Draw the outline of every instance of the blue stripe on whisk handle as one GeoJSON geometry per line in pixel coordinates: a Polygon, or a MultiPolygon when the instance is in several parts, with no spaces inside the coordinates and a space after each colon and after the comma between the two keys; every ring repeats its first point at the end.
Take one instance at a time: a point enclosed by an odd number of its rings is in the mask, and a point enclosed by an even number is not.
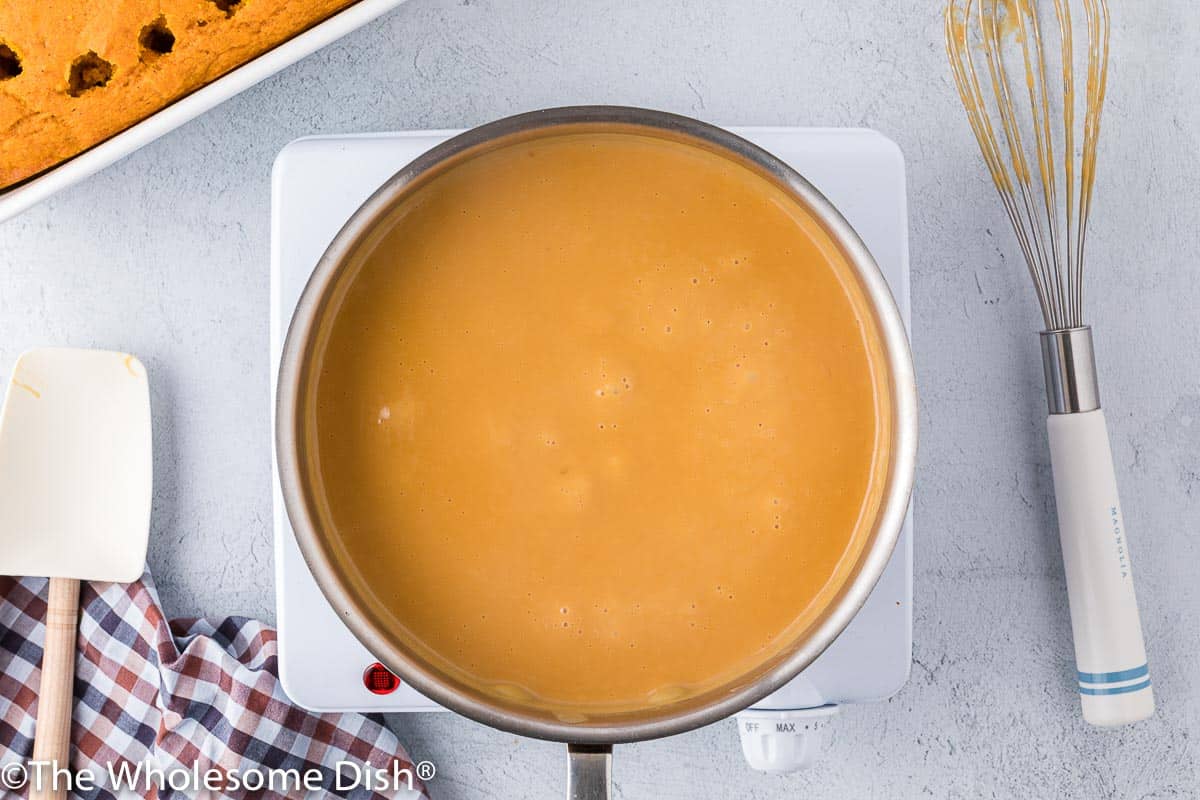
{"type": "Polygon", "coordinates": [[[1113,695],[1134,692],[1151,687],[1151,682],[1148,677],[1146,680],[1138,683],[1125,686],[1107,687],[1092,688],[1081,685],[1079,689],[1080,694],[1087,695],[1113,695]]]}
{"type": "Polygon", "coordinates": [[[1096,673],[1078,671],[1078,679],[1080,683],[1104,684],[1131,680],[1149,675],[1148,663],[1135,668],[1120,671],[1096,673]]]}

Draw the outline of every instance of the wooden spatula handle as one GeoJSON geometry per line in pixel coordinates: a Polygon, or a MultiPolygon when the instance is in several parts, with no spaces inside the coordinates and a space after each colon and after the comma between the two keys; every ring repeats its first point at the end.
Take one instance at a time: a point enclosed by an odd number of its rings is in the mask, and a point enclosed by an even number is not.
{"type": "MultiPolygon", "coordinates": [[[[52,770],[64,770],[70,767],[71,729],[80,584],[78,580],[62,578],[50,578],[45,625],[46,630],[33,752],[34,762],[52,762],[52,770]]],[[[64,800],[68,797],[67,782],[61,778],[54,787],[51,769],[43,768],[40,790],[36,780],[32,780],[31,800],[64,800]]]]}

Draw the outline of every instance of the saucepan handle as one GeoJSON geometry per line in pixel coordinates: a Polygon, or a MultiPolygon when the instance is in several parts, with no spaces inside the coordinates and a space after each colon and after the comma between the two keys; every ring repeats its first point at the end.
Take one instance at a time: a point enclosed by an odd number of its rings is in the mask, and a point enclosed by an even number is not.
{"type": "Polygon", "coordinates": [[[611,775],[612,749],[611,745],[583,745],[569,744],[568,749],[568,800],[611,800],[611,775]]]}

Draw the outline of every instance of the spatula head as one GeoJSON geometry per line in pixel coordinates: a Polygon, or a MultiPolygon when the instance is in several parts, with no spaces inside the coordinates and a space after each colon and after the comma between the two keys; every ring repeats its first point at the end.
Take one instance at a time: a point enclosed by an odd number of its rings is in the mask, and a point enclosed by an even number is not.
{"type": "Polygon", "coordinates": [[[130,354],[96,350],[49,348],[29,351],[18,359],[0,414],[0,574],[127,582],[136,580],[143,571],[148,538],[152,485],[151,421],[147,376],[142,364],[130,354]]]}

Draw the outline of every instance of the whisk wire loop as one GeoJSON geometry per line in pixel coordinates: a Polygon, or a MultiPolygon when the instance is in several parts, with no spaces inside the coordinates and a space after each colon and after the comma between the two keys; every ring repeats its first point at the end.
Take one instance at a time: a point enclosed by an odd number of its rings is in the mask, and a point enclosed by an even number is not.
{"type": "Polygon", "coordinates": [[[1084,245],[1095,177],[1096,153],[1107,74],[1109,22],[1106,0],[1082,0],[1087,38],[1083,126],[1078,131],[1074,30],[1070,0],[1052,0],[1053,24],[1058,44],[1057,52],[1046,47],[1038,0],[949,0],[945,17],[945,31],[952,72],[971,127],[1031,275],[1047,330],[1059,330],[1083,325],[1083,279],[1084,245]],[[1058,65],[1060,84],[1050,78],[1058,65]]]}

